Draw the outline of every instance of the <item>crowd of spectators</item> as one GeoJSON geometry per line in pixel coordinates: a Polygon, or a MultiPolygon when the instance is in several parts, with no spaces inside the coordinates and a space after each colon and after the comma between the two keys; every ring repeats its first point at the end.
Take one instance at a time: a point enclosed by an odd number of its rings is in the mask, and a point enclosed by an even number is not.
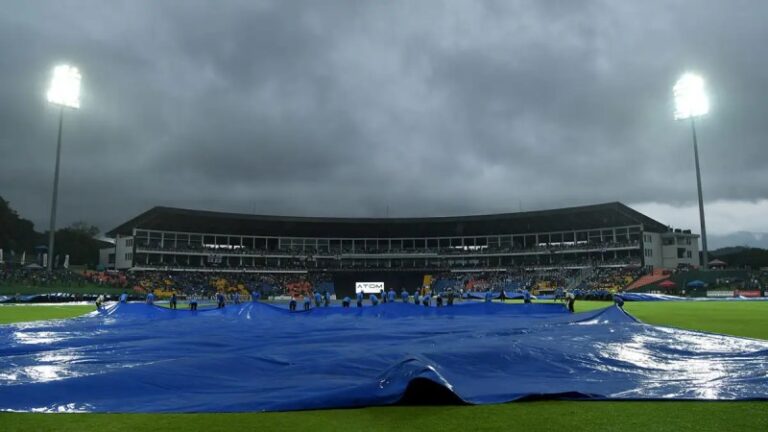
{"type": "Polygon", "coordinates": [[[45,269],[38,267],[36,268],[32,267],[6,264],[0,265],[0,285],[16,285],[53,288],[51,287],[74,286],[83,286],[88,283],[88,279],[79,274],[66,269],[56,269],[50,272],[45,269]]]}
{"type": "Polygon", "coordinates": [[[203,297],[210,297],[219,292],[231,294],[237,293],[248,296],[257,291],[261,297],[288,295],[306,295],[317,289],[333,291],[332,279],[325,273],[311,274],[271,273],[230,273],[210,271],[204,272],[179,272],[143,271],[131,273],[128,277],[128,284],[136,291],[145,293],[152,292],[157,296],[162,298],[170,296],[174,291],[178,295],[195,295],[203,297]]]}

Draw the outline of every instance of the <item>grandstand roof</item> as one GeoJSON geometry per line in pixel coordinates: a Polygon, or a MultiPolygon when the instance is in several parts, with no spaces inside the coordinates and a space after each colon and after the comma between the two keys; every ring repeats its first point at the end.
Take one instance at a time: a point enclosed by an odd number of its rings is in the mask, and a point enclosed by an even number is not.
{"type": "Polygon", "coordinates": [[[174,231],[240,235],[254,235],[300,237],[357,238],[386,238],[429,237],[489,235],[511,233],[517,234],[579,230],[642,224],[646,231],[666,232],[669,228],[657,221],[638,212],[619,202],[548,210],[486,215],[414,218],[350,218],[277,216],[242,214],[163,207],[155,207],[133,218],[108,232],[106,236],[131,235],[134,228],[174,231]]]}

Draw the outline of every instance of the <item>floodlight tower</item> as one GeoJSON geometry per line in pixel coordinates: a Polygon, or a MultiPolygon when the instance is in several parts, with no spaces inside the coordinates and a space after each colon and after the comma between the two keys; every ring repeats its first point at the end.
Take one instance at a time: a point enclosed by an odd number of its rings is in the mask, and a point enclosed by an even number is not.
{"type": "Polygon", "coordinates": [[[61,65],[54,68],[52,80],[47,94],[47,98],[49,102],[59,106],[59,122],[54,180],[50,220],[49,241],[47,267],[49,271],[53,269],[54,251],[54,238],[55,234],[58,191],[61,144],[64,108],[78,109],[80,106],[80,92],[81,76],[77,68],[67,65],[61,65]]]}
{"type": "Polygon", "coordinates": [[[676,120],[690,120],[693,139],[693,144],[697,182],[699,211],[702,242],[702,255],[703,261],[702,265],[704,269],[708,269],[708,255],[704,208],[701,181],[698,152],[696,128],[695,127],[695,118],[702,116],[708,113],[710,108],[709,100],[705,91],[705,87],[704,80],[698,75],[691,73],[685,73],[677,82],[673,88],[674,99],[675,103],[675,111],[674,115],[676,120]]]}

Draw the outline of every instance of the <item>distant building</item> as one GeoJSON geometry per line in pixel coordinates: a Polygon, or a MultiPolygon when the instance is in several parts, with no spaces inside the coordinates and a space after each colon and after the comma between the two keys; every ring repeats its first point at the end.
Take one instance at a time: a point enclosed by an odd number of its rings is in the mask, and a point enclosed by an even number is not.
{"type": "Polygon", "coordinates": [[[620,203],[603,204],[550,210],[475,216],[417,218],[320,218],[248,215],[159,207],[152,208],[106,233],[116,240],[114,248],[105,249],[102,254],[102,265],[122,270],[167,270],[241,272],[326,272],[337,273],[454,272],[499,271],[511,268],[533,270],[565,268],[638,266],[674,268],[681,264],[699,266],[698,236],[687,230],[675,230],[620,203]]]}

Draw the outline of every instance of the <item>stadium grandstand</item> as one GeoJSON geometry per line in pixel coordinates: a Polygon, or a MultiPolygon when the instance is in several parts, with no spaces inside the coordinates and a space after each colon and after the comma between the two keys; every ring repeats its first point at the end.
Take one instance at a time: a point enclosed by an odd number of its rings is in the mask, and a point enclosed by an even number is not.
{"type": "Polygon", "coordinates": [[[583,286],[593,280],[616,280],[616,287],[632,280],[622,269],[639,269],[646,272],[658,268],[699,265],[698,236],[687,230],[673,229],[621,203],[602,204],[549,210],[474,216],[416,218],[322,218],[250,215],[161,207],[155,207],[129,220],[106,234],[115,240],[115,247],[101,249],[100,261],[104,268],[127,271],[135,275],[147,274],[144,279],[162,278],[156,274],[193,273],[240,274],[250,285],[278,277],[290,286],[303,286],[319,279],[338,294],[348,295],[354,292],[356,282],[375,281],[396,289],[433,285],[462,284],[463,288],[512,287],[534,283],[542,293],[557,285],[583,286]]]}

